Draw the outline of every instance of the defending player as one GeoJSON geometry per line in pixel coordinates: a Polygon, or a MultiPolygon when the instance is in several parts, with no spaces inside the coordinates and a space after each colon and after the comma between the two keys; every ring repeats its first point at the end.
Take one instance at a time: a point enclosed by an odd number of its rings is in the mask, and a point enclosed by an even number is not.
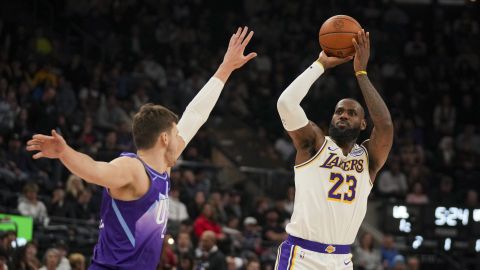
{"type": "Polygon", "coordinates": [[[133,119],[133,136],[137,149],[137,153],[125,153],[108,163],[95,161],[91,158],[70,148],[62,137],[53,130],[51,136],[35,135],[27,144],[27,151],[40,151],[32,157],[58,158],[73,173],[89,182],[105,187],[102,201],[99,239],[93,254],[92,264],[89,269],[134,269],[155,270],[159,262],[168,216],[168,191],[170,187],[169,173],[176,160],[194,135],[207,119],[231,73],[255,57],[257,53],[243,54],[246,47],[253,35],[253,30],[248,34],[248,27],[239,28],[231,38],[222,63],[214,75],[200,91],[187,107],[179,122],[176,115],[162,106],[149,104],[143,105],[133,119]]]}
{"type": "Polygon", "coordinates": [[[365,113],[361,105],[353,99],[343,99],[338,102],[330,124],[328,137],[312,122],[308,120],[300,104],[311,86],[325,70],[348,61],[353,57],[343,58],[327,57],[322,51],[318,60],[292,82],[290,86],[282,93],[277,103],[277,107],[284,126],[292,139],[297,151],[295,165],[295,182],[296,190],[294,208],[290,223],[285,227],[289,237],[279,248],[275,269],[283,270],[298,269],[352,269],[350,246],[353,243],[366,212],[368,196],[377,173],[384,164],[392,145],[393,137],[393,127],[390,114],[384,102],[369,80],[366,70],[370,52],[369,34],[363,30],[358,33],[358,42],[353,41],[356,52],[353,64],[357,80],[366,103],[374,125],[370,138],[359,145],[355,144],[359,133],[366,128],[365,113]]]}

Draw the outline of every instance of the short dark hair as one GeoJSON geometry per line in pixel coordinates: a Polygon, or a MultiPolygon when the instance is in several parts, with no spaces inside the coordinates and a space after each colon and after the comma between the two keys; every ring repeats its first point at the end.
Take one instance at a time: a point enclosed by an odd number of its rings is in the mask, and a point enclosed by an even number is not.
{"type": "Polygon", "coordinates": [[[160,133],[170,130],[173,124],[178,122],[178,116],[168,109],[160,105],[156,105],[149,103],[142,106],[139,111],[135,115],[133,119],[133,138],[137,149],[148,149],[154,146],[160,133]]]}

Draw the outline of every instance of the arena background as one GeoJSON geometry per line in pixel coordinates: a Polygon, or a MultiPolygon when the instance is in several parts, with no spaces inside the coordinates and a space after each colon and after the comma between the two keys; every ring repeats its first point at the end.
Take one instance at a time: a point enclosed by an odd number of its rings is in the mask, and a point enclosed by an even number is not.
{"type": "MultiPolygon", "coordinates": [[[[276,110],[276,101],[282,90],[319,55],[318,30],[325,19],[338,13],[355,17],[371,35],[372,49],[368,70],[371,79],[386,101],[395,123],[394,145],[387,164],[377,178],[369,203],[369,209],[356,241],[353,261],[358,269],[480,269],[480,206],[478,196],[480,184],[480,122],[476,105],[480,101],[479,6],[476,0],[320,1],[272,1],[156,0],[94,1],[17,0],[0,1],[0,269],[36,269],[47,263],[55,265],[63,257],[61,269],[71,260],[74,270],[84,256],[87,267],[98,234],[101,188],[88,184],[72,175],[57,161],[43,159],[34,161],[25,150],[25,142],[31,135],[57,129],[73,147],[99,160],[110,161],[122,151],[133,150],[130,128],[132,114],[145,102],[160,103],[181,114],[190,100],[214,72],[226,49],[228,38],[238,26],[247,25],[256,32],[249,49],[259,56],[233,75],[208,121],[187,148],[172,174],[173,188],[168,232],[173,236],[166,241],[160,269],[196,269],[199,228],[195,226],[205,204],[214,208],[215,220],[227,238],[218,244],[231,269],[272,269],[278,244],[285,238],[284,227],[293,209],[293,148],[283,129],[276,110]],[[374,238],[372,254],[380,254],[373,264],[363,265],[365,246],[359,241],[366,232],[374,238]]],[[[329,71],[314,84],[303,104],[309,118],[325,129],[328,125],[336,102],[343,97],[362,98],[353,73],[352,63],[348,63],[329,71]]]]}

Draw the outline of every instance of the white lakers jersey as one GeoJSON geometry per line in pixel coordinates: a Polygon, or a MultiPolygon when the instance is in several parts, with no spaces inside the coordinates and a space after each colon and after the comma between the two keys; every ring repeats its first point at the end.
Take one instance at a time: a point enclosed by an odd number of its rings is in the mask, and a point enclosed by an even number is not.
{"type": "Polygon", "coordinates": [[[286,231],[291,235],[308,240],[328,244],[341,244],[345,245],[352,244],[366,213],[368,197],[372,187],[369,171],[367,150],[363,146],[355,145],[350,153],[346,156],[330,137],[325,137],[325,142],[315,156],[303,163],[295,166],[295,185],[296,189],[294,207],[290,223],[286,226],[286,231]]]}

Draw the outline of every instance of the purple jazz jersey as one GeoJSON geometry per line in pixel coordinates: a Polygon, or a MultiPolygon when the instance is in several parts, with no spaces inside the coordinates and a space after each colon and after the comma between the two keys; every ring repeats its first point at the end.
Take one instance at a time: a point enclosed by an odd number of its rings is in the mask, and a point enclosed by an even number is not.
{"type": "MultiPolygon", "coordinates": [[[[135,201],[121,201],[112,198],[106,189],[104,189],[101,210],[101,216],[99,238],[97,245],[95,247],[91,265],[88,270],[107,269],[115,269],[122,270],[133,269],[152,270],[156,269],[160,259],[167,222],[168,212],[168,192],[170,185],[168,173],[158,173],[142,161],[151,182],[150,188],[145,195],[135,201]]],[[[127,156],[133,158],[138,158],[136,154],[132,153],[122,153],[121,156],[127,156]]]]}

